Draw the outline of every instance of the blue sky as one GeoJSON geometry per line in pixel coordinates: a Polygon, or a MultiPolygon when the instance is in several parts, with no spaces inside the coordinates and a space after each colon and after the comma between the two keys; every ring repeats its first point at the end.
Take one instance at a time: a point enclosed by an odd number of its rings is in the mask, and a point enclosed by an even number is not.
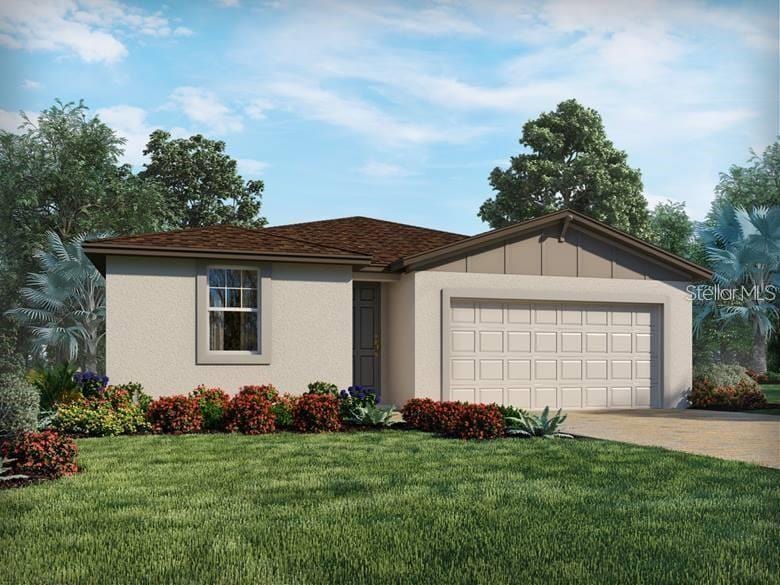
{"type": "Polygon", "coordinates": [[[108,0],[0,1],[0,128],[14,130],[20,109],[33,114],[54,101],[84,99],[89,107],[128,140],[125,159],[136,166],[143,164],[141,151],[150,130],[163,127],[179,137],[197,132],[224,140],[245,177],[266,180],[263,212],[272,224],[360,214],[472,234],[488,228],[475,216],[480,205],[491,193],[486,176],[518,151],[522,123],[572,97],[601,112],[610,138],[629,154],[629,162],[642,170],[646,194],[651,204],[667,198],[685,202],[693,218],[705,216],[719,172],[747,160],[750,147],[761,151],[778,134],[778,7],[773,1],[734,2],[615,0],[380,2],[363,1],[303,2],[233,0],[154,3],[108,0]]]}

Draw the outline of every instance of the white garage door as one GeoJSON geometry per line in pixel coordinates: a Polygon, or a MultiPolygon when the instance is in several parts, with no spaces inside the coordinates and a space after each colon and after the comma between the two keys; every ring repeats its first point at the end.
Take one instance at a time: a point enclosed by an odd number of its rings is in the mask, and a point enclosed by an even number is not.
{"type": "Polygon", "coordinates": [[[449,311],[449,322],[445,332],[445,399],[475,402],[509,404],[528,409],[555,408],[638,408],[659,405],[659,310],[653,305],[606,305],[563,303],[533,303],[452,299],[449,311]]]}

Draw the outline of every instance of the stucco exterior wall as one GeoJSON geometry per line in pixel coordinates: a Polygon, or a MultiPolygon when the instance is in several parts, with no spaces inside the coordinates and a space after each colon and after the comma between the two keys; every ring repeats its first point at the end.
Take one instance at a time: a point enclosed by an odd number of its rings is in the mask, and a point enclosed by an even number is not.
{"type": "Polygon", "coordinates": [[[614,302],[659,304],[662,312],[662,345],[661,356],[663,373],[661,377],[663,408],[685,407],[684,396],[690,388],[692,371],[691,302],[685,291],[686,282],[673,282],[573,277],[545,277],[521,275],[464,273],[436,271],[421,271],[414,274],[414,392],[417,397],[442,398],[441,354],[442,350],[442,295],[446,289],[457,289],[459,293],[471,288],[474,299],[491,292],[509,299],[614,302]]]}
{"type": "Polygon", "coordinates": [[[199,384],[218,386],[233,394],[241,385],[273,383],[280,391],[301,393],[309,382],[319,379],[331,381],[342,387],[350,386],[352,376],[352,282],[350,266],[274,263],[272,267],[272,353],[270,365],[196,365],[196,260],[110,256],[107,260],[106,278],[107,286],[107,373],[114,382],[136,381],[143,384],[147,392],[156,396],[188,392],[199,384]]]}
{"type": "Polygon", "coordinates": [[[382,402],[400,407],[409,399],[415,396],[414,366],[415,362],[415,325],[414,284],[416,273],[408,273],[402,275],[399,281],[384,284],[382,291],[383,312],[387,311],[388,317],[383,323],[384,350],[383,355],[383,377],[382,402]]]}

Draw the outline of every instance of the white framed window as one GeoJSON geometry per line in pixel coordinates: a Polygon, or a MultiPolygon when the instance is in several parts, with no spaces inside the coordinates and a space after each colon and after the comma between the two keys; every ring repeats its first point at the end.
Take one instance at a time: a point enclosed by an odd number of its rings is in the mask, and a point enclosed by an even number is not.
{"type": "Polygon", "coordinates": [[[198,364],[269,364],[271,340],[271,264],[242,264],[238,265],[201,262],[198,267],[197,284],[197,318],[196,347],[198,364]]]}
{"type": "Polygon", "coordinates": [[[257,352],[260,346],[258,320],[259,284],[260,278],[259,271],[238,268],[210,267],[207,270],[209,297],[209,351],[232,351],[257,352]]]}

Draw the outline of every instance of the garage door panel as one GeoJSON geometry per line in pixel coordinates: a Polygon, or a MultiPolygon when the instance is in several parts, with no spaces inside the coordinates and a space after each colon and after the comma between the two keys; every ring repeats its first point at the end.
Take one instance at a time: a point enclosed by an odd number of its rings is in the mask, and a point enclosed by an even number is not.
{"type": "Polygon", "coordinates": [[[458,299],[450,306],[448,328],[449,354],[446,358],[450,383],[448,398],[455,400],[505,403],[524,408],[646,408],[661,400],[653,400],[659,391],[660,362],[659,357],[659,312],[655,306],[528,302],[458,299]]]}

